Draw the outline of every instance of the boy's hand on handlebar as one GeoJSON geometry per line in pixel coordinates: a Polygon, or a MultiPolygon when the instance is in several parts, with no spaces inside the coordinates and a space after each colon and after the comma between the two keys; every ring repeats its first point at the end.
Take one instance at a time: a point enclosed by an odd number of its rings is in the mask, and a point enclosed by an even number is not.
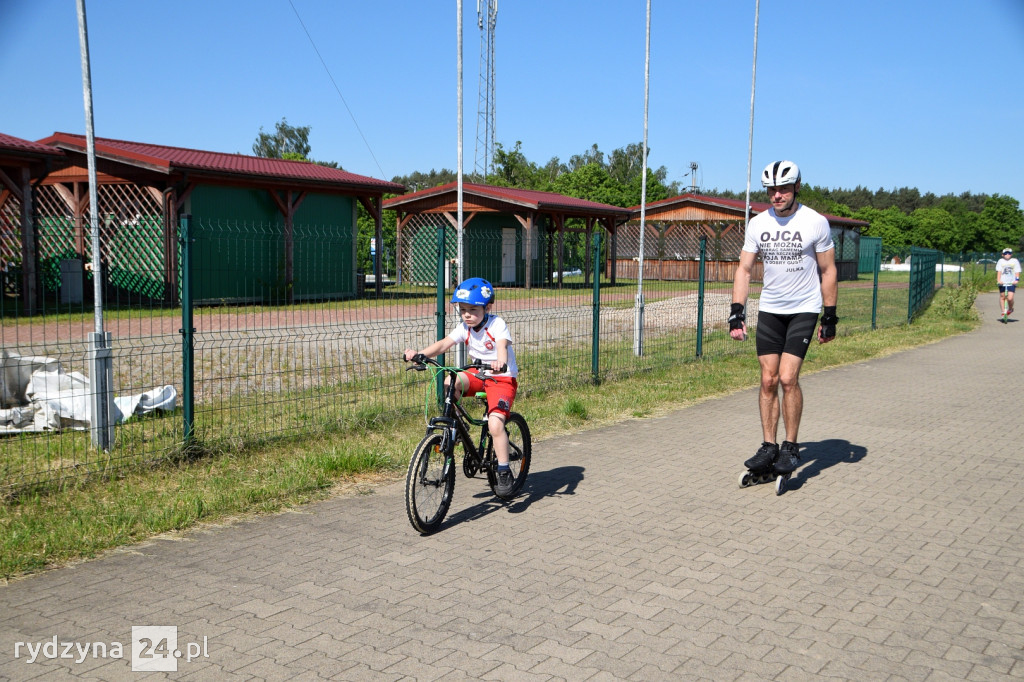
{"type": "Polygon", "coordinates": [[[490,363],[490,368],[492,372],[497,373],[503,373],[507,371],[507,363],[499,363],[497,360],[490,363]]]}
{"type": "Polygon", "coordinates": [[[403,355],[405,362],[413,362],[417,364],[423,364],[424,360],[426,359],[425,356],[418,352],[411,349],[406,349],[403,355]]]}

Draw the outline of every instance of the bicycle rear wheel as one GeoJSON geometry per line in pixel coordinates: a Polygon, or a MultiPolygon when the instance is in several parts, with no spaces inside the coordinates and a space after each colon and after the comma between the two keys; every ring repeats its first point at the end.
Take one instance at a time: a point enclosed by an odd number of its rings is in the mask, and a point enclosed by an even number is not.
{"type": "Polygon", "coordinates": [[[454,459],[446,457],[441,447],[442,434],[432,433],[424,437],[412,455],[407,476],[406,489],[406,505],[408,518],[414,529],[423,534],[433,533],[440,527],[452,501],[455,481],[454,459]]]}
{"type": "MultiPolygon", "coordinates": [[[[514,480],[513,488],[502,499],[510,499],[519,493],[524,485],[530,468],[531,460],[531,435],[525,419],[522,415],[512,412],[506,420],[505,429],[509,438],[509,464],[514,480]]],[[[492,489],[495,493],[496,480],[492,472],[488,479],[492,489]]],[[[488,447],[493,450],[493,443],[488,447]]]]}

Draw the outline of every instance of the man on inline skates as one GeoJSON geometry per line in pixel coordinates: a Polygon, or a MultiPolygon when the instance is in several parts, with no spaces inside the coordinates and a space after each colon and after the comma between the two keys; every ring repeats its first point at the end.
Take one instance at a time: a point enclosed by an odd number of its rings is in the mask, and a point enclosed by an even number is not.
{"type": "Polygon", "coordinates": [[[457,396],[486,392],[488,408],[488,427],[498,464],[496,492],[499,496],[509,495],[515,482],[509,467],[509,441],[505,425],[517,392],[518,369],[510,331],[506,322],[500,317],[489,312],[494,300],[494,289],[487,280],[480,278],[469,278],[457,286],[451,300],[456,306],[462,320],[448,335],[420,351],[405,349],[405,361],[412,362],[418,353],[433,358],[459,343],[467,343],[469,358],[481,361],[492,370],[486,381],[482,380],[475,369],[460,373],[458,377],[457,396]]]}
{"type": "Polygon", "coordinates": [[[757,317],[756,348],[761,371],[759,402],[763,441],[755,455],[744,463],[751,472],[789,474],[799,466],[798,434],[803,405],[799,374],[823,303],[824,309],[818,334],[819,343],[827,343],[836,337],[836,307],[838,291],[835,251],[828,220],[796,199],[801,185],[801,175],[796,163],[780,161],[767,165],[762,174],[762,184],[767,190],[771,208],[749,220],[735,278],[729,318],[730,336],[737,341],[747,339],[745,311],[752,269],[759,254],[764,264],[763,284],[757,317]],[[786,437],[780,447],[777,443],[780,402],[786,437]],[[781,402],[777,393],[781,384],[781,402]]]}

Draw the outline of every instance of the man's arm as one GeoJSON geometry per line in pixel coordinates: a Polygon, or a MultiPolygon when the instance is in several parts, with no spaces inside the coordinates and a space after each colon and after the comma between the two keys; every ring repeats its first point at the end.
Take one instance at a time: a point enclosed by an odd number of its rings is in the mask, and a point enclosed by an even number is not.
{"type": "Polygon", "coordinates": [[[821,278],[821,286],[823,305],[823,312],[818,331],[818,339],[820,343],[828,343],[836,337],[836,325],[838,321],[836,314],[836,306],[838,295],[838,276],[835,261],[835,248],[822,252],[817,253],[816,257],[821,278]]]}
{"type": "Polygon", "coordinates": [[[752,270],[756,259],[756,254],[745,251],[740,251],[740,260],[735,275],[733,289],[732,302],[741,304],[745,306],[747,299],[752,270]]]}
{"type": "Polygon", "coordinates": [[[732,303],[730,307],[730,336],[736,340],[745,340],[747,336],[747,326],[745,322],[745,310],[752,270],[756,257],[756,253],[740,250],[740,260],[737,267],[734,281],[732,303]],[[739,314],[737,322],[732,321],[733,316],[739,314]]]}
{"type": "Polygon", "coordinates": [[[836,306],[838,295],[838,280],[837,269],[835,263],[835,248],[815,254],[821,276],[821,289],[824,306],[836,306]]]}

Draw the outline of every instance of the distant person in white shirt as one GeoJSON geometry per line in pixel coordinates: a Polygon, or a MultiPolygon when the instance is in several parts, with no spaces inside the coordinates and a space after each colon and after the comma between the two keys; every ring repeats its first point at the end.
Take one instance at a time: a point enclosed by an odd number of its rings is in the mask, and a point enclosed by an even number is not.
{"type": "Polygon", "coordinates": [[[1002,258],[996,263],[997,281],[1000,294],[1000,305],[1004,323],[1014,309],[1014,299],[1015,289],[1021,273],[1021,266],[1018,259],[1014,258],[1010,248],[1005,248],[1002,252],[1002,258]]]}
{"type": "Polygon", "coordinates": [[[838,284],[834,245],[828,220],[812,209],[795,201],[801,185],[801,175],[796,163],[779,160],[768,165],[761,174],[772,208],[749,220],[735,278],[729,321],[731,338],[742,341],[747,337],[744,313],[754,261],[759,254],[765,268],[757,321],[756,348],[761,370],[759,402],[763,441],[756,454],[744,464],[753,473],[771,472],[789,475],[799,464],[798,433],[803,405],[799,374],[821,310],[824,305],[818,336],[819,343],[827,343],[836,337],[838,284]],[[781,404],[786,436],[781,446],[776,442],[781,404]],[[782,400],[777,393],[781,384],[782,400]]]}

